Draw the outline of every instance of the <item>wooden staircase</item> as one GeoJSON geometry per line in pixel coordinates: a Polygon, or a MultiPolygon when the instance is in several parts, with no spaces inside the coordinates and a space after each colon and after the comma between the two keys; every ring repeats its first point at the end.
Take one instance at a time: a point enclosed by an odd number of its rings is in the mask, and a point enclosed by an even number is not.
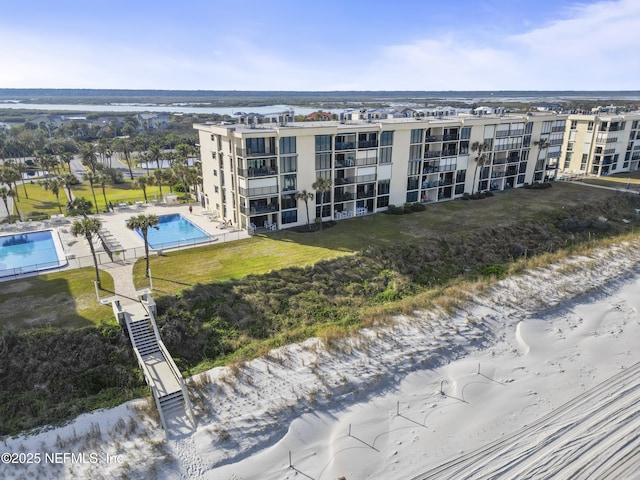
{"type": "Polygon", "coordinates": [[[195,420],[192,407],[184,381],[174,361],[161,340],[154,317],[156,313],[154,300],[147,293],[140,298],[140,303],[133,304],[122,307],[117,300],[112,303],[114,313],[120,324],[128,333],[135,354],[144,377],[152,392],[164,430],[169,435],[168,424],[174,420],[186,419],[195,429],[195,420]]]}

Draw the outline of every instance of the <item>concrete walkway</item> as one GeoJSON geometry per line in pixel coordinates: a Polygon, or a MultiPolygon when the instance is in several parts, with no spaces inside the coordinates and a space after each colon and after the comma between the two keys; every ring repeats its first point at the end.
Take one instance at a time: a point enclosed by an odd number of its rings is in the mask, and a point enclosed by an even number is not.
{"type": "Polygon", "coordinates": [[[110,303],[115,300],[119,300],[122,306],[138,303],[140,295],[148,290],[143,290],[139,291],[135,288],[133,280],[133,268],[135,261],[115,263],[101,265],[101,269],[112,276],[114,283],[115,295],[102,299],[101,302],[106,303],[110,303]]]}

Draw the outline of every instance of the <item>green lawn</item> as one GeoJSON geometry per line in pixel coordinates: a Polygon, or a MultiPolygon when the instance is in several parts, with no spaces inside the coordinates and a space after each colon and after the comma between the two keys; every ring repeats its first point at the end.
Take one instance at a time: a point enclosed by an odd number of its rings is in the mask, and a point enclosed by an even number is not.
{"type": "MultiPolygon", "coordinates": [[[[132,184],[130,180],[125,180],[125,182],[120,184],[105,186],[105,193],[107,201],[115,205],[122,202],[127,202],[132,203],[136,201],[144,201],[144,195],[141,189],[137,188],[132,188],[132,184]]],[[[78,197],[83,197],[94,203],[93,197],[90,186],[88,182],[83,182],[72,187],[72,192],[78,197]]],[[[106,209],[103,193],[100,185],[96,185],[94,188],[97,204],[101,212],[105,211],[106,209]]],[[[161,199],[159,186],[148,186],[146,190],[147,194],[147,198],[150,202],[153,198],[161,199]]],[[[166,185],[163,189],[163,194],[168,193],[169,189],[166,185]]]]}
{"type": "MultiPolygon", "coordinates": [[[[428,205],[426,211],[402,215],[377,214],[338,221],[336,225],[321,232],[301,233],[284,230],[254,237],[246,240],[167,253],[162,257],[152,256],[150,262],[154,290],[160,294],[174,294],[181,289],[196,283],[204,283],[266,272],[287,267],[312,265],[316,262],[363,250],[370,246],[386,246],[396,248],[420,238],[434,238],[451,234],[464,236],[486,226],[503,227],[543,216],[561,208],[581,205],[610,197],[610,191],[565,183],[556,183],[553,188],[545,190],[532,190],[518,189],[502,192],[484,200],[443,202],[428,205]]],[[[144,276],[144,259],[139,259],[134,268],[134,280],[138,289],[146,287],[150,284],[144,276]]]]}
{"type": "MultiPolygon", "coordinates": [[[[64,271],[20,279],[1,283],[0,296],[0,305],[2,305],[2,314],[0,318],[0,331],[45,326],[76,328],[116,323],[110,305],[102,305],[97,302],[94,285],[95,271],[92,267],[64,271]]],[[[101,271],[102,292],[101,297],[113,295],[114,291],[113,279],[108,273],[101,271]]]]}
{"type": "MultiPolygon", "coordinates": [[[[17,205],[21,212],[24,219],[28,219],[32,217],[39,217],[43,215],[49,216],[60,212],[58,206],[55,195],[49,190],[46,190],[34,180],[34,183],[28,183],[24,185],[18,185],[19,200],[17,205]],[[27,199],[24,194],[25,187],[29,198],[27,199]]],[[[59,199],[62,209],[64,214],[68,199],[66,190],[59,191],[59,199]]]]}

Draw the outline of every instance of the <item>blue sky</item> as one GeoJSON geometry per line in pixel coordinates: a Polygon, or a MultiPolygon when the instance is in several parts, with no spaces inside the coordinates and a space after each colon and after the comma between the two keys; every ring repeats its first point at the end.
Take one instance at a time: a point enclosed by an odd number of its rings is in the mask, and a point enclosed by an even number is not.
{"type": "Polygon", "coordinates": [[[96,88],[241,90],[640,90],[640,65],[637,50],[640,21],[640,0],[455,0],[402,0],[244,1],[194,0],[175,1],[124,0],[35,0],[23,2],[0,0],[0,88],[96,88]]]}

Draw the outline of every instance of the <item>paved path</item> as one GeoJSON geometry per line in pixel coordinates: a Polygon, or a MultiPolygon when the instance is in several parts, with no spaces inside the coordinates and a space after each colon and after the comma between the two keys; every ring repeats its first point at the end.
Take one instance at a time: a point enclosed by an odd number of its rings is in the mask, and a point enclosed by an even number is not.
{"type": "Polygon", "coordinates": [[[144,291],[137,291],[134,285],[133,278],[133,268],[135,260],[127,262],[113,263],[101,265],[101,269],[111,275],[114,282],[115,292],[114,296],[102,299],[103,302],[110,302],[114,300],[119,300],[122,306],[139,302],[138,297],[144,291]]]}

